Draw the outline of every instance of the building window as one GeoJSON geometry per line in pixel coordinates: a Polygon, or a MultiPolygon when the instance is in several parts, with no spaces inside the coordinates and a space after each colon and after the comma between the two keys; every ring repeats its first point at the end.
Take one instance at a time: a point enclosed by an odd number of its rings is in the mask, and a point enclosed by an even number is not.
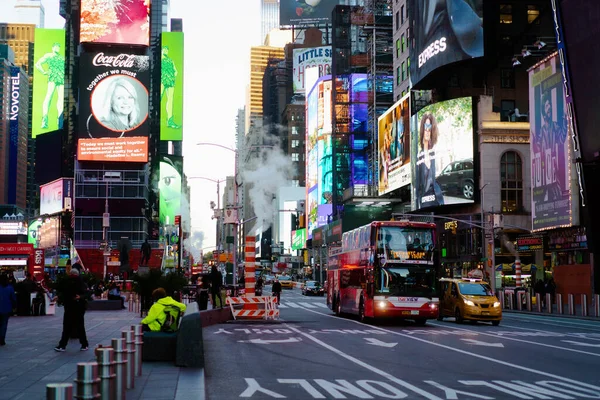
{"type": "Polygon", "coordinates": [[[527,8],[527,19],[529,24],[535,24],[539,25],[540,23],[539,14],[540,16],[540,11],[537,5],[528,5],[527,8]]]}
{"type": "Polygon", "coordinates": [[[506,69],[501,69],[501,88],[508,89],[514,89],[515,87],[515,81],[514,72],[513,68],[504,68],[506,69]]]}
{"type": "Polygon", "coordinates": [[[410,78],[410,57],[407,57],[407,77],[410,78]]]}
{"type": "Polygon", "coordinates": [[[402,62],[401,66],[402,70],[402,80],[403,82],[406,78],[406,66],[405,62],[402,62]]]}
{"type": "Polygon", "coordinates": [[[291,142],[291,146],[292,148],[296,148],[299,147],[299,140],[292,140],[291,142]]]}
{"type": "Polygon", "coordinates": [[[501,192],[501,207],[503,213],[516,213],[522,211],[523,205],[523,190],[522,167],[522,161],[520,156],[514,151],[507,151],[502,155],[500,168],[501,192]]]}
{"type": "Polygon", "coordinates": [[[401,36],[401,52],[404,53],[406,49],[407,46],[406,45],[406,40],[404,32],[401,36]]]}
{"type": "MultiPolygon", "coordinates": [[[[403,90],[401,94],[401,97],[404,97],[405,96],[407,91],[405,90],[403,90]]],[[[400,100],[400,98],[397,99],[400,100]]]]}
{"type": "Polygon", "coordinates": [[[300,184],[299,180],[291,180],[291,183],[293,187],[299,187],[300,185],[300,184]]]}
{"type": "Polygon", "coordinates": [[[298,162],[299,160],[299,153],[291,153],[291,157],[292,161],[298,162]]]}
{"type": "MultiPolygon", "coordinates": [[[[400,85],[402,81],[401,80],[401,71],[400,67],[397,67],[396,74],[397,85],[400,85]]],[[[404,64],[403,62],[402,64],[404,64]]]]}
{"type": "Polygon", "coordinates": [[[299,130],[297,126],[292,126],[291,134],[293,135],[297,135],[299,134],[299,130]]]}
{"type": "Polygon", "coordinates": [[[400,24],[400,19],[399,12],[396,12],[395,18],[396,22],[396,30],[399,30],[400,24]]]}
{"type": "Polygon", "coordinates": [[[405,5],[401,6],[401,12],[400,10],[401,18],[401,24],[404,24],[405,10],[405,6],[403,6],[405,5]]]}
{"type": "Polygon", "coordinates": [[[396,42],[396,54],[397,58],[399,57],[402,51],[401,43],[400,39],[397,39],[396,42]]]}
{"type": "Polygon", "coordinates": [[[512,5],[508,4],[501,4],[500,7],[500,24],[512,24],[513,20],[513,14],[512,5]]]}

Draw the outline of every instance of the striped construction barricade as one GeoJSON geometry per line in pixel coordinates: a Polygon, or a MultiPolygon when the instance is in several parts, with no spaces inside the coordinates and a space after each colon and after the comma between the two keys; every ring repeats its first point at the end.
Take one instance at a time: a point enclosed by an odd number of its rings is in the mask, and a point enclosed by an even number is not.
{"type": "Polygon", "coordinates": [[[276,304],[276,297],[272,296],[239,297],[233,297],[227,296],[227,303],[230,307],[233,316],[235,320],[240,319],[258,319],[273,320],[279,318],[279,310],[276,304]]]}

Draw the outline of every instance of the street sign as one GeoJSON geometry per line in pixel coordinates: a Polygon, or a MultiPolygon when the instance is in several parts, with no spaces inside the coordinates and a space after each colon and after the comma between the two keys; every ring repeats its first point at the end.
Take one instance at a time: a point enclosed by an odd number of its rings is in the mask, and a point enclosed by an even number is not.
{"type": "Polygon", "coordinates": [[[180,225],[181,223],[181,215],[176,215],[175,218],[175,225],[180,225]]]}

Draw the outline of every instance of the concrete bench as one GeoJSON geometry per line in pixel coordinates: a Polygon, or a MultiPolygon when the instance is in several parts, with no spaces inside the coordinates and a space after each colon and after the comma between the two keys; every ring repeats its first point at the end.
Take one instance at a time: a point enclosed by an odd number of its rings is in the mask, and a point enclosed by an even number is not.
{"type": "Polygon", "coordinates": [[[121,310],[121,300],[92,300],[88,302],[87,311],[95,311],[116,310],[121,310]]]}

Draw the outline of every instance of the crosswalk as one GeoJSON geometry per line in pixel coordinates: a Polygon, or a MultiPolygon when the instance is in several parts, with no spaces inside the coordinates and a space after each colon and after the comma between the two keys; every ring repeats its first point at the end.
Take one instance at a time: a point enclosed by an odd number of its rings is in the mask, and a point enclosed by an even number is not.
{"type": "Polygon", "coordinates": [[[328,309],[328,306],[326,304],[318,302],[298,302],[282,301],[280,305],[279,306],[280,309],[291,308],[305,308],[314,309],[319,308],[328,309]]]}

